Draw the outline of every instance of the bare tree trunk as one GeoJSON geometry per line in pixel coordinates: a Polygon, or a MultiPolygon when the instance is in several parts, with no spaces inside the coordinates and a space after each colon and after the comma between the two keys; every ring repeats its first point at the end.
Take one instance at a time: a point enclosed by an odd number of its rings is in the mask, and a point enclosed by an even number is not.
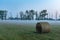
{"type": "Polygon", "coordinates": [[[3,20],[4,19],[2,14],[1,19],[3,20]]]}

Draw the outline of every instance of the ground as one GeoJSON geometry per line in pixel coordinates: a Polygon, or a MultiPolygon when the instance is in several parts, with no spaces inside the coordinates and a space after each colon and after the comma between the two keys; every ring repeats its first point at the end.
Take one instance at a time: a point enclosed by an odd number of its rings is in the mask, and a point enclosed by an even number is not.
{"type": "Polygon", "coordinates": [[[43,34],[36,33],[36,28],[35,30],[36,25],[36,21],[35,24],[33,20],[32,22],[30,21],[24,21],[26,22],[22,21],[0,21],[0,40],[59,40],[60,38],[60,25],[59,24],[60,22],[56,21],[58,22],[55,21],[51,22],[53,21],[50,22],[49,20],[49,22],[51,26],[50,29],[51,27],[51,32],[47,33],[43,33],[43,34]],[[19,22],[19,23],[18,24],[18,22],[19,22]]]}

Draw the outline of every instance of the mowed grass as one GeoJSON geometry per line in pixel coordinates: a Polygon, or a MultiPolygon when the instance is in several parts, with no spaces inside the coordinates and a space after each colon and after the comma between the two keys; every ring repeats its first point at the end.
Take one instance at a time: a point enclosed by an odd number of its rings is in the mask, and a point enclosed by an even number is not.
{"type": "Polygon", "coordinates": [[[18,24],[13,24],[9,23],[11,24],[6,23],[8,24],[4,23],[0,23],[0,40],[59,40],[60,38],[60,25],[51,25],[51,32],[49,33],[41,33],[43,34],[36,33],[35,29],[36,31],[35,27],[35,25],[34,27],[32,23],[32,25],[24,24],[16,25],[18,24]]]}

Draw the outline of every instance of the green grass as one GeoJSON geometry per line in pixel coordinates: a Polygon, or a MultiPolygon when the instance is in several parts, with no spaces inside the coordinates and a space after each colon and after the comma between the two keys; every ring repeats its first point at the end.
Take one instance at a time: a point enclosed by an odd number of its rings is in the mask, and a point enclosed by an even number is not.
{"type": "Polygon", "coordinates": [[[27,24],[23,25],[25,24],[21,25],[11,24],[6,24],[2,23],[1,25],[0,23],[0,40],[59,40],[60,38],[60,25],[52,25],[51,28],[51,32],[49,33],[42,33],[44,34],[35,33],[35,27],[32,25],[25,25],[27,24]]]}

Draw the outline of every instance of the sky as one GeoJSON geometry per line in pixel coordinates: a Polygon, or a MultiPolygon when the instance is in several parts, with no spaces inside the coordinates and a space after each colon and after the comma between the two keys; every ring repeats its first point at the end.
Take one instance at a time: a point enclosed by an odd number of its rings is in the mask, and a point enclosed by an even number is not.
{"type": "MultiPolygon", "coordinates": [[[[47,12],[51,14],[49,15],[55,14],[56,10],[58,13],[59,14],[60,14],[59,9],[60,11],[60,0],[0,0],[0,10],[8,10],[8,15],[10,15],[10,12],[13,16],[17,16],[15,15],[21,11],[24,11],[25,13],[25,10],[29,10],[32,9],[39,12],[40,11],[44,9],[47,9],[49,11],[47,12]]],[[[51,15],[51,17],[52,17],[52,16],[51,15]]]]}

